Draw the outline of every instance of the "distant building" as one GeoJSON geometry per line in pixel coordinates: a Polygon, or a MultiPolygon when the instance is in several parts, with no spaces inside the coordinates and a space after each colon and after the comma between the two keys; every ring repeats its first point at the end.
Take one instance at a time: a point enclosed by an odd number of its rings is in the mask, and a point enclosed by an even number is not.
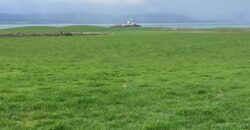
{"type": "Polygon", "coordinates": [[[125,24],[122,24],[116,25],[113,27],[141,27],[141,26],[137,24],[130,18],[125,24]]]}

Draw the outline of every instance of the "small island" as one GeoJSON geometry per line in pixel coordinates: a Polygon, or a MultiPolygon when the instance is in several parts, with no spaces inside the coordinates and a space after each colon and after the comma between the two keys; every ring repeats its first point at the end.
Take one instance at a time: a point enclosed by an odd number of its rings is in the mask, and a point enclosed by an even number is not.
{"type": "Polygon", "coordinates": [[[112,27],[140,27],[142,26],[137,24],[130,18],[127,22],[123,24],[119,24],[112,27]]]}

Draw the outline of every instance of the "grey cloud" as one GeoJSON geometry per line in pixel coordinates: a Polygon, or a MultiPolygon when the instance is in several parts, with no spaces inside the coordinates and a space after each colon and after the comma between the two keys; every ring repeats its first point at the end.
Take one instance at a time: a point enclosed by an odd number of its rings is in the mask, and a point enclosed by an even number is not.
{"type": "Polygon", "coordinates": [[[198,19],[208,20],[213,19],[250,19],[250,0],[35,0],[0,0],[0,13],[10,13],[33,14],[38,13],[42,14],[59,13],[98,13],[119,15],[122,14],[126,14],[159,13],[172,13],[184,15],[198,19]]]}

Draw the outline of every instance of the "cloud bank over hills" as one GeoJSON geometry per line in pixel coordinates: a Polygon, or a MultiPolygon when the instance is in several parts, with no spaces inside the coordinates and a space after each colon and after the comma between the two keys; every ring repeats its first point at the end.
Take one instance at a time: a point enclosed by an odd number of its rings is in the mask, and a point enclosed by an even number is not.
{"type": "Polygon", "coordinates": [[[126,22],[129,18],[133,18],[136,22],[141,23],[165,23],[169,22],[173,23],[190,22],[197,22],[193,19],[182,15],[174,14],[141,14],[121,15],[116,15],[98,14],[94,14],[82,13],[78,14],[74,13],[65,13],[61,14],[52,14],[48,15],[34,14],[25,15],[27,14],[20,15],[14,14],[0,14],[0,24],[52,24],[50,23],[57,24],[113,24],[122,23],[126,22]]]}

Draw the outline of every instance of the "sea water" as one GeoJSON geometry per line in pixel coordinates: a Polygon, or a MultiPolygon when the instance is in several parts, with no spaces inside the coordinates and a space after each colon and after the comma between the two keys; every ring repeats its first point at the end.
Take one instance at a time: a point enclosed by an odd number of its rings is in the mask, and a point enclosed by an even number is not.
{"type": "MultiPolygon", "coordinates": [[[[140,23],[142,24],[138,23],[138,24],[143,26],[141,27],[155,27],[178,28],[250,28],[250,22],[248,23],[244,22],[246,23],[140,23]]],[[[105,27],[110,27],[116,24],[0,24],[0,29],[14,28],[19,27],[39,26],[59,27],[71,26],[78,25],[96,26],[105,27]]]]}

